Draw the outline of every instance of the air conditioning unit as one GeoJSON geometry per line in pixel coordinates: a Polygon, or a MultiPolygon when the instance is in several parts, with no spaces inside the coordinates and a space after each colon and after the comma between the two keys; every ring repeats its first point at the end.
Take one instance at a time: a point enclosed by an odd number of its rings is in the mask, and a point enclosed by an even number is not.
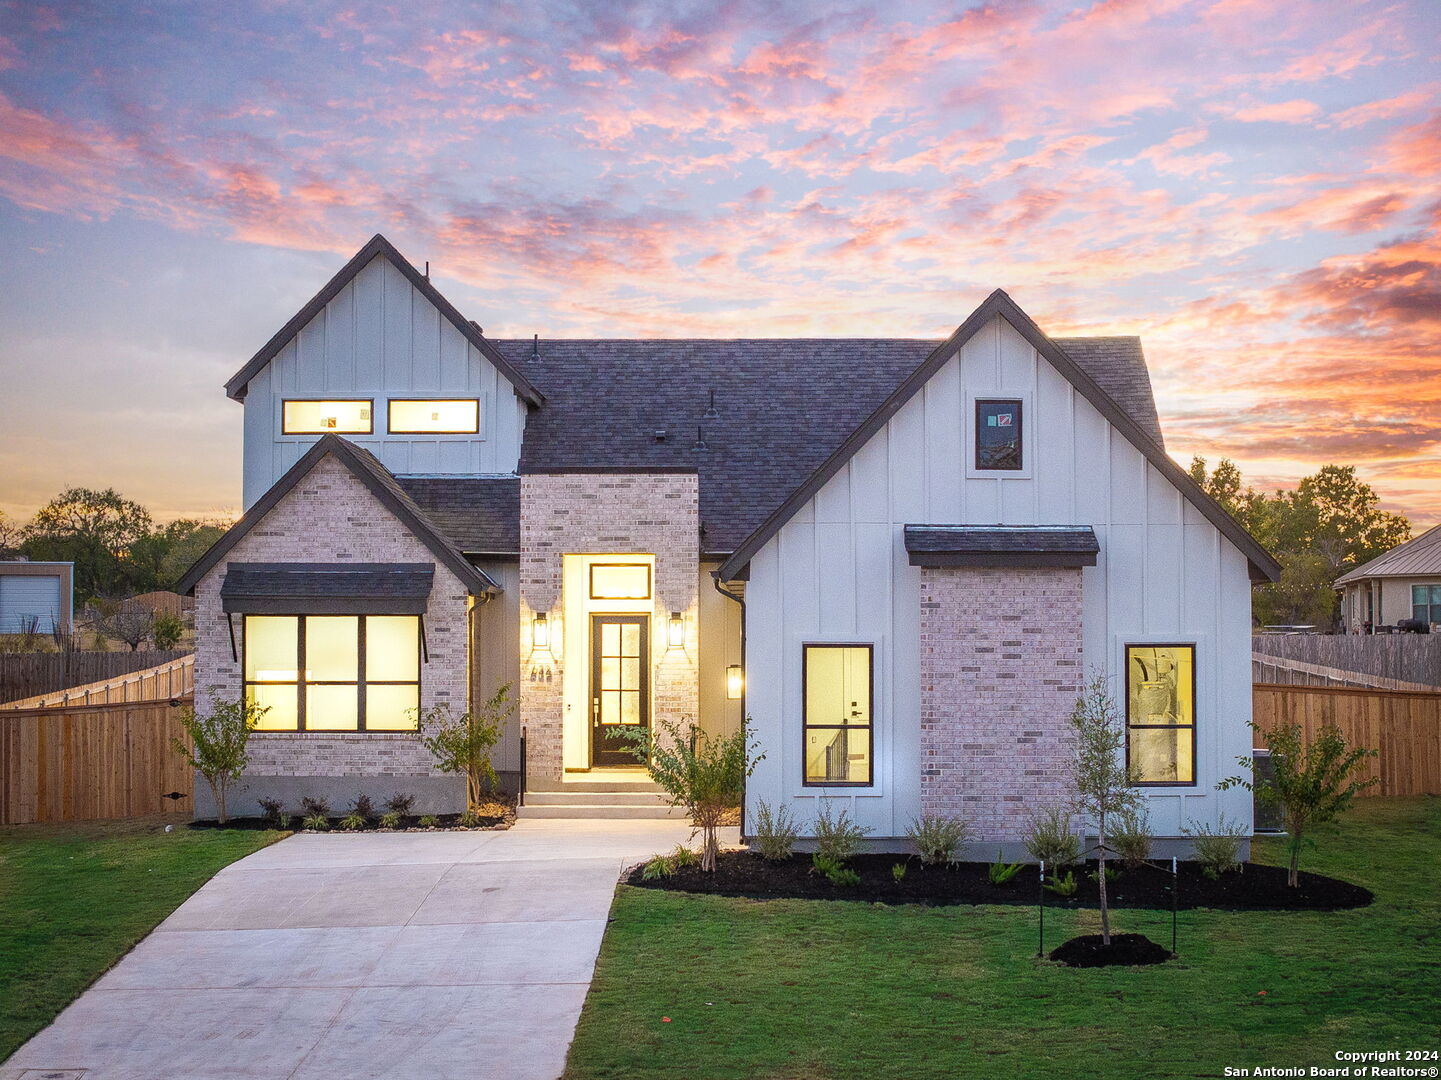
{"type": "MultiPolygon", "coordinates": [[[[1281,808],[1277,804],[1263,801],[1253,797],[1254,833],[1259,834],[1276,834],[1285,832],[1281,808]]],[[[1269,781],[1274,775],[1274,766],[1269,749],[1255,748],[1252,753],[1254,764],[1253,782],[1258,786],[1264,781],[1269,781]]]]}

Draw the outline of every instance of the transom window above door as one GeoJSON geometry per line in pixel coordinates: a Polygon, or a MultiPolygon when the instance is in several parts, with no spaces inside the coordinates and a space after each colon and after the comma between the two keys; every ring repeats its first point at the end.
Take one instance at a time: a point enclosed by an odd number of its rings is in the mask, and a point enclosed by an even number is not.
{"type": "Polygon", "coordinates": [[[589,595],[591,599],[609,600],[646,599],[651,598],[651,568],[649,564],[591,563],[589,570],[589,595]]]}

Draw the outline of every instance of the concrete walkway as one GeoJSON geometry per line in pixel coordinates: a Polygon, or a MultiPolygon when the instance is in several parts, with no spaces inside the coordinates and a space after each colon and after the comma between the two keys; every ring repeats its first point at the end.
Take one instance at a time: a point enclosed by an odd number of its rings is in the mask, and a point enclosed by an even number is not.
{"type": "Polygon", "coordinates": [[[621,868],[687,840],[690,828],[683,822],[533,820],[504,832],[295,836],[223,869],[134,950],[0,1068],[0,1080],[220,1080],[364,1080],[549,1079],[560,1075],[590,979],[621,868]]]}

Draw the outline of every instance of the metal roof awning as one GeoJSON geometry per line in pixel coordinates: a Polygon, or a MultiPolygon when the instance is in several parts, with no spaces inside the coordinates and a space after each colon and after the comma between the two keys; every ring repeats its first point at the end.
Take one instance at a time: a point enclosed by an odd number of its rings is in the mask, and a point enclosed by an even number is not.
{"type": "Polygon", "coordinates": [[[911,566],[997,568],[1032,567],[1081,567],[1096,565],[1100,545],[1091,526],[1035,526],[906,524],[904,528],[905,544],[911,566]]]}
{"type": "Polygon", "coordinates": [[[267,614],[424,614],[433,583],[434,565],[429,563],[229,563],[221,590],[223,612],[230,613],[267,614]]]}

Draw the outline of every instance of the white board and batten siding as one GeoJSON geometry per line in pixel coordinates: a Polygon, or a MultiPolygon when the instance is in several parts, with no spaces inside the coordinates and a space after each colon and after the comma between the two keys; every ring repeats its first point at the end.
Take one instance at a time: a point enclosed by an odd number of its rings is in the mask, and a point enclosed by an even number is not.
{"type": "Polygon", "coordinates": [[[901,531],[906,523],[1091,525],[1100,543],[1099,562],[1083,571],[1083,660],[1086,674],[1103,669],[1112,676],[1115,699],[1124,707],[1124,646],[1129,643],[1194,643],[1196,647],[1197,782],[1194,787],[1147,789],[1153,827],[1158,836],[1175,836],[1191,821],[1215,822],[1222,813],[1250,828],[1251,808],[1247,792],[1215,792],[1217,779],[1236,773],[1235,757],[1250,752],[1250,589],[1246,559],[1154,466],[1004,320],[998,317],[963,346],[752,559],[747,594],[748,708],[766,756],[748,784],[748,811],[760,800],[789,806],[803,824],[813,820],[819,796],[833,798],[876,837],[901,836],[920,810],[919,568],[909,566],[901,531]],[[875,645],[875,782],[872,788],[806,788],[802,782],[802,644],[826,641],[875,645]],[[1023,473],[977,475],[971,467],[975,398],[1023,399],[1023,473]]]}
{"type": "Polygon", "coordinates": [[[250,382],[245,399],[244,502],[248,509],[295,463],[318,435],[283,436],[282,402],[290,398],[372,398],[373,435],[343,435],[372,452],[395,474],[507,474],[517,469],[526,406],[515,394],[511,383],[384,257],[377,257],[356,275],[250,382]],[[386,435],[389,398],[479,398],[480,435],[386,435]]]}

